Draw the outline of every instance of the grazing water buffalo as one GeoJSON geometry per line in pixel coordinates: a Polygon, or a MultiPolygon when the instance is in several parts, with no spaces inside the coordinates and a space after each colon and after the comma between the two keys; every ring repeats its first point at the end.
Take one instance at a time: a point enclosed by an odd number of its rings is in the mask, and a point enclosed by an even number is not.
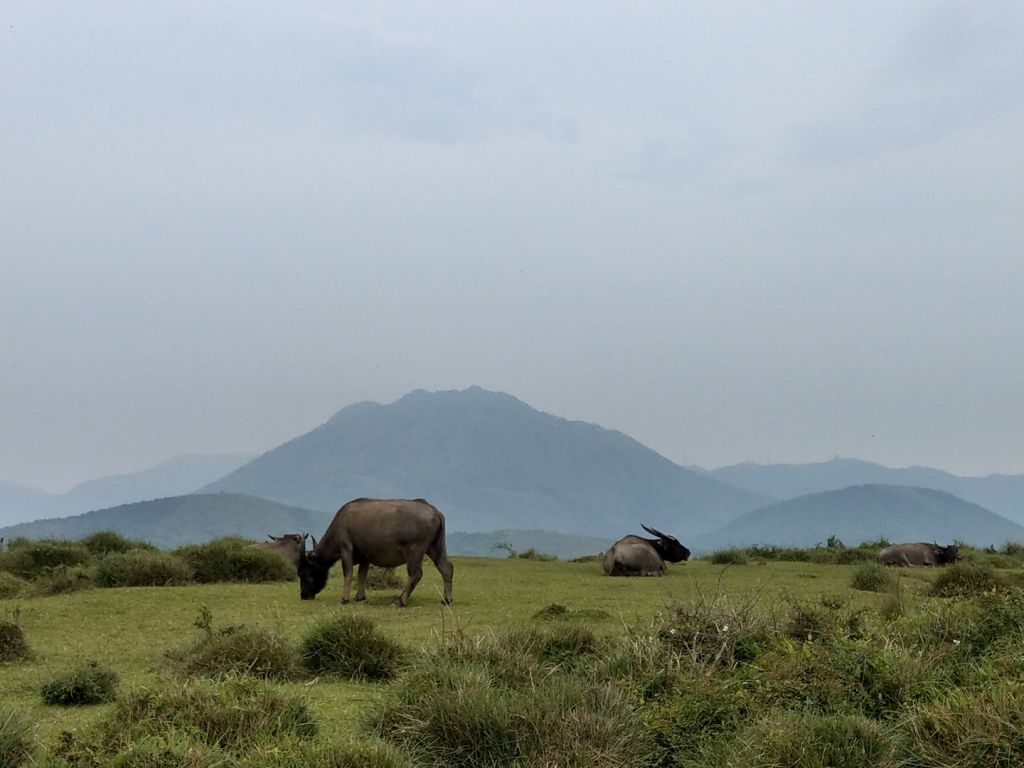
{"type": "Polygon", "coordinates": [[[422,576],[422,559],[427,555],[434,562],[444,581],[443,603],[451,603],[453,566],[447,558],[445,535],[445,519],[442,513],[423,499],[360,499],[348,502],[339,509],[320,541],[313,539],[314,551],[307,553],[303,541],[297,565],[302,599],[313,599],[325,587],[331,566],[341,559],[344,579],[340,603],[349,603],[353,565],[359,565],[356,601],[364,600],[366,579],[370,564],[387,568],[406,563],[408,580],[393,604],[405,607],[411,593],[422,576]]]}
{"type": "Polygon", "coordinates": [[[248,545],[248,548],[258,549],[273,552],[292,564],[297,566],[301,551],[304,546],[306,535],[297,533],[289,533],[278,536],[268,535],[268,541],[248,545]]]}
{"type": "Polygon", "coordinates": [[[649,540],[632,534],[621,539],[602,555],[602,563],[605,574],[613,576],[636,576],[663,575],[666,570],[665,561],[674,563],[687,560],[691,552],[675,538],[642,524],[645,530],[658,538],[649,540]]]}
{"type": "Polygon", "coordinates": [[[889,546],[881,550],[876,557],[877,562],[888,565],[905,566],[936,566],[954,563],[959,559],[959,553],[957,545],[942,546],[928,543],[904,543],[889,546]]]}

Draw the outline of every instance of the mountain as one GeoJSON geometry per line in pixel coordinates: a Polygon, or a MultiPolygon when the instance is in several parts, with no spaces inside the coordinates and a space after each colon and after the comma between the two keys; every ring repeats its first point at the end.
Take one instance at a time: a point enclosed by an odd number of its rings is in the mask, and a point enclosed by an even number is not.
{"type": "Polygon", "coordinates": [[[825,462],[802,464],[762,464],[747,463],[710,470],[706,474],[730,485],[779,500],[785,500],[808,494],[844,488],[853,485],[876,484],[903,485],[941,490],[989,509],[1015,522],[1024,524],[1024,475],[991,475],[984,477],[962,477],[940,470],[918,466],[896,469],[855,459],[838,458],[825,462]]]}
{"type": "Polygon", "coordinates": [[[467,390],[428,393],[419,389],[388,405],[365,402],[346,407],[323,425],[267,453],[208,486],[203,491],[243,493],[305,508],[332,511],[354,497],[426,497],[447,515],[449,530],[539,529],[618,537],[645,522],[683,537],[709,532],[742,513],[763,505],[767,499],[684,469],[620,432],[539,412],[510,395],[473,387],[467,390]]]}
{"type": "Polygon", "coordinates": [[[20,536],[31,538],[51,537],[77,539],[100,530],[114,530],[126,536],[147,541],[164,548],[205,541],[225,535],[238,535],[263,541],[267,535],[288,532],[311,532],[318,537],[326,528],[332,515],[323,512],[297,508],[258,498],[226,493],[186,495],[128,504],[69,517],[41,520],[0,528],[0,537],[12,538],[20,536]]]}
{"type": "Polygon", "coordinates": [[[746,513],[710,534],[695,538],[692,547],[696,551],[706,551],[733,546],[766,545],[807,547],[825,543],[833,534],[848,545],[885,538],[893,542],[930,541],[950,543],[957,539],[976,546],[1000,545],[1009,540],[1024,540],[1024,527],[980,506],[935,489],[901,486],[875,485],[858,485],[839,490],[805,495],[746,513]]]}
{"type": "Polygon", "coordinates": [[[69,516],[128,503],[180,495],[193,492],[255,458],[252,454],[217,454],[213,455],[187,455],[175,457],[143,471],[100,478],[81,483],[64,494],[52,495],[40,490],[26,488],[9,483],[0,483],[0,525],[9,525],[38,519],[69,516]]]}

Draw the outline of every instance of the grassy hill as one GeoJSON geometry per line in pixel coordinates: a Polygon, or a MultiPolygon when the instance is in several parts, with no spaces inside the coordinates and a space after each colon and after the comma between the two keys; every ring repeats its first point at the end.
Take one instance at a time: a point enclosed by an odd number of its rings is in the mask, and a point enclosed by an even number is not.
{"type": "Polygon", "coordinates": [[[186,495],[118,506],[71,517],[47,519],[0,528],[0,536],[11,538],[21,536],[30,538],[53,537],[77,539],[97,531],[110,530],[166,548],[205,541],[225,535],[237,535],[262,540],[269,534],[289,532],[311,532],[318,536],[326,528],[332,514],[294,507],[235,493],[186,495]]]}
{"type": "Polygon", "coordinates": [[[362,403],[347,407],[322,426],[267,453],[204,489],[248,494],[306,508],[332,511],[353,497],[426,497],[446,514],[451,530],[535,529],[618,536],[644,522],[681,536],[708,532],[744,512],[762,505],[765,498],[690,472],[621,433],[587,423],[570,421],[538,411],[511,396],[474,387],[464,391],[414,392],[389,405],[362,403]]]}
{"type": "Polygon", "coordinates": [[[926,467],[891,468],[855,459],[837,458],[831,461],[802,464],[763,464],[746,463],[710,470],[706,474],[734,486],[778,500],[786,500],[809,494],[841,489],[849,486],[875,484],[912,486],[940,490],[987,508],[1017,523],[1024,524],[1024,475],[991,475],[983,477],[965,477],[926,467]]]}
{"type": "Polygon", "coordinates": [[[1024,540],[1024,528],[982,507],[937,490],[902,486],[862,485],[827,492],[806,495],[747,513],[712,533],[692,540],[697,552],[733,546],[766,545],[805,547],[825,542],[829,536],[835,535],[848,544],[884,538],[894,541],[933,541],[949,543],[957,539],[978,546],[1003,544],[1008,540],[1024,540]]]}

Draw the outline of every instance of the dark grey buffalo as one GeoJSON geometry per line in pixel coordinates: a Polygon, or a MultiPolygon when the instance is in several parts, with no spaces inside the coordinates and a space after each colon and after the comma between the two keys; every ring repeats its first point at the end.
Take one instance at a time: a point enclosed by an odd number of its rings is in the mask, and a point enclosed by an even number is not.
{"type": "Polygon", "coordinates": [[[370,564],[387,568],[406,563],[408,580],[393,604],[405,607],[413,590],[422,577],[422,562],[425,555],[434,562],[444,581],[443,603],[451,603],[453,567],[446,554],[445,519],[442,513],[424,499],[370,499],[362,498],[348,502],[339,509],[320,541],[313,539],[314,549],[307,553],[304,543],[299,552],[298,569],[301,599],[313,599],[325,587],[331,566],[341,560],[344,578],[340,603],[349,603],[353,566],[358,564],[358,584],[355,600],[365,600],[365,583],[370,564]]]}
{"type": "Polygon", "coordinates": [[[278,555],[291,564],[297,566],[300,556],[300,552],[304,546],[306,535],[297,533],[290,533],[279,536],[268,535],[268,541],[251,544],[247,547],[271,552],[278,555]]]}
{"type": "Polygon", "coordinates": [[[957,545],[941,546],[936,543],[906,543],[890,545],[881,550],[876,557],[877,562],[888,565],[905,566],[937,566],[954,563],[959,559],[959,553],[957,545]]]}
{"type": "Polygon", "coordinates": [[[629,535],[619,540],[602,555],[602,563],[605,574],[613,576],[638,576],[663,575],[666,570],[665,562],[680,562],[688,559],[691,552],[675,538],[642,524],[643,529],[658,538],[648,539],[634,535],[629,535]]]}

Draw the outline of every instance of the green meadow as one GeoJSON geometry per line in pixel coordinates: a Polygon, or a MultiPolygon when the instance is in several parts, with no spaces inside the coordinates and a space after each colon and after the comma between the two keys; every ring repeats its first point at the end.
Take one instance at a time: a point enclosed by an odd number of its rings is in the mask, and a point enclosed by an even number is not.
{"type": "MultiPolygon", "coordinates": [[[[7,741],[22,739],[24,758],[7,757],[6,765],[148,765],[631,766],[1024,765],[1024,719],[1014,707],[1024,701],[1024,602],[1016,585],[1020,563],[967,563],[963,589],[940,597],[934,582],[951,570],[911,569],[875,573],[870,565],[762,560],[754,556],[737,565],[701,559],[671,566],[665,577],[608,578],[597,563],[520,558],[455,558],[454,605],[442,606],[440,577],[429,562],[407,608],[392,607],[396,587],[369,589],[366,602],[339,605],[340,571],[315,601],[300,601],[297,581],[83,589],[49,596],[26,594],[0,600],[0,620],[20,628],[29,652],[0,664],[0,756],[7,741]],[[367,619],[356,628],[370,634],[364,645],[396,644],[396,661],[379,679],[300,667],[279,679],[254,683],[282,696],[313,724],[308,731],[283,732],[258,724],[244,737],[202,736],[202,716],[147,731],[162,696],[220,695],[247,675],[236,670],[198,685],[175,661],[191,648],[255,629],[278,639],[294,654],[316,630],[351,625],[352,618],[367,619]],[[117,674],[115,700],[81,707],[46,703],[41,692],[48,683],[90,663],[117,674]]],[[[251,701],[262,689],[238,689],[251,701]]]]}

